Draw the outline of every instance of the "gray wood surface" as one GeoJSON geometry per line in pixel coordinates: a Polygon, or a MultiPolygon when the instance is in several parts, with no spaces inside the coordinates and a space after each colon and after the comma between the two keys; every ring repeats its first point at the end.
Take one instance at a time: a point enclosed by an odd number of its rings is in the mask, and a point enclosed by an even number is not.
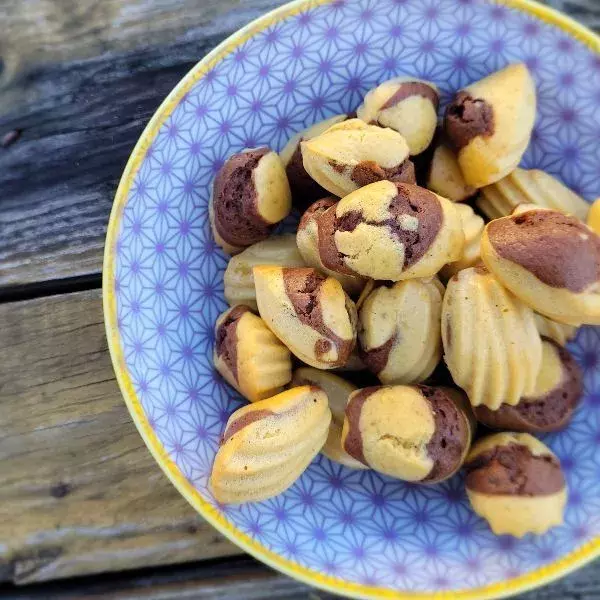
{"type": "MultiPolygon", "coordinates": [[[[100,597],[109,597],[115,600],[334,600],[339,597],[306,586],[289,578],[269,570],[247,557],[237,557],[217,562],[213,561],[177,567],[164,568],[152,573],[128,575],[123,574],[99,579],[86,579],[40,586],[33,586],[18,590],[12,598],[16,600],[38,600],[50,598],[61,600],[86,600],[100,597]]],[[[579,573],[577,578],[571,576],[552,586],[517,596],[514,600],[596,600],[598,596],[598,585],[593,566],[588,566],[579,573]]]]}
{"type": "Polygon", "coordinates": [[[162,473],[147,450],[131,420],[114,379],[103,327],[100,290],[0,305],[0,529],[0,579],[24,583],[97,572],[121,570],[241,553],[195,513],[162,473]]]}
{"type": "MultiPolygon", "coordinates": [[[[282,0],[20,0],[0,0],[0,56],[5,67],[0,74],[0,139],[14,131],[20,133],[16,142],[0,151],[0,287],[100,273],[107,220],[117,183],[130,152],[145,125],[161,101],[196,61],[237,28],[272,8],[283,4],[282,0]]],[[[600,26],[600,0],[554,0],[550,3],[563,8],[590,26],[600,26]]]]}
{"type": "Polygon", "coordinates": [[[0,287],[100,273],[105,231],[116,186],[129,155],[143,129],[160,102],[196,62],[230,33],[268,10],[284,3],[280,0],[18,0],[0,0],[0,55],[5,65],[0,77],[0,138],[16,130],[20,138],[0,152],[0,287]]]}

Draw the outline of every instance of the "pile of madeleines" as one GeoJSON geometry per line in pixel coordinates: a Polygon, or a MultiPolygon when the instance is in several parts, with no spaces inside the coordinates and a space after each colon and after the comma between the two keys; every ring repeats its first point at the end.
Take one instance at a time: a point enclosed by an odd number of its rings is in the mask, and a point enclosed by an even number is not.
{"type": "Polygon", "coordinates": [[[210,477],[211,490],[219,503],[260,501],[281,493],[295,481],[319,452],[349,468],[374,470],[399,480],[427,484],[443,481],[464,467],[467,494],[474,510],[499,534],[541,533],[562,522],[568,491],[558,458],[531,433],[557,431],[568,424],[582,393],[582,374],[565,345],[581,324],[600,324],[600,239],[594,231],[600,222],[600,205],[591,205],[546,172],[517,168],[529,143],[536,113],[536,87],[525,65],[515,63],[457,92],[438,125],[439,92],[432,82],[397,77],[369,91],[355,115],[338,115],[315,125],[291,139],[280,155],[264,147],[231,155],[214,180],[210,209],[211,226],[217,243],[232,256],[224,276],[225,296],[231,306],[216,322],[214,364],[223,377],[251,403],[233,413],[226,426],[210,477]],[[289,214],[293,205],[303,213],[296,234],[271,235],[277,224],[289,214]],[[474,440],[477,422],[499,432],[474,440]]]}

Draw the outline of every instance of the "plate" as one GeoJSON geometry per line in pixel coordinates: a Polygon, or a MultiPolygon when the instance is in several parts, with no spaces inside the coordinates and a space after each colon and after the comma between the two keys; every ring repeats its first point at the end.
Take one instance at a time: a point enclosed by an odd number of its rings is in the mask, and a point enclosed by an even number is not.
{"type": "Polygon", "coordinates": [[[521,165],[547,169],[589,200],[600,193],[600,40],[589,31],[550,9],[522,0],[497,3],[486,0],[324,0],[294,2],[263,17],[232,36],[194,67],[159,108],[134,150],[119,187],[109,225],[104,264],[104,304],[110,350],[121,389],[135,423],[153,455],[174,484],[203,517],[235,543],[264,562],[311,585],[356,598],[416,598],[443,591],[453,598],[491,598],[523,591],[562,575],[600,553],[600,329],[583,328],[570,348],[585,371],[585,398],[567,431],[543,437],[561,459],[570,489],[565,524],[540,537],[497,537],[468,507],[460,476],[432,488],[403,484],[370,471],[356,473],[319,456],[295,485],[282,495],[262,503],[228,506],[216,504],[206,485],[225,422],[242,401],[212,368],[213,327],[218,314],[224,310],[223,273],[228,259],[217,247],[208,228],[207,205],[212,177],[231,153],[262,144],[279,151],[294,133],[327,116],[356,108],[367,90],[384,80],[403,73],[436,82],[446,102],[453,91],[513,61],[525,61],[536,79],[539,107],[532,141],[521,165]]]}

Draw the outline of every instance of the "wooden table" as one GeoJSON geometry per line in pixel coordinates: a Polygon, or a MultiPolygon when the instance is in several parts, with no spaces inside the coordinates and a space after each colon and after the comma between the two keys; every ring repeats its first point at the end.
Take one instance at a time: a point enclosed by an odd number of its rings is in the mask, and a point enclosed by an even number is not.
{"type": "MultiPolygon", "coordinates": [[[[152,459],[132,423],[115,382],[104,335],[100,286],[104,235],[117,182],[132,147],[160,101],[199,58],[237,28],[283,2],[271,0],[0,0],[0,375],[0,590],[16,598],[78,598],[102,594],[115,598],[323,599],[332,598],[276,573],[249,558],[204,522],[172,487],[152,459]]],[[[600,563],[523,598],[589,599],[600,597],[600,563]]],[[[555,0],[551,3],[600,30],[599,0],[555,0]]]]}

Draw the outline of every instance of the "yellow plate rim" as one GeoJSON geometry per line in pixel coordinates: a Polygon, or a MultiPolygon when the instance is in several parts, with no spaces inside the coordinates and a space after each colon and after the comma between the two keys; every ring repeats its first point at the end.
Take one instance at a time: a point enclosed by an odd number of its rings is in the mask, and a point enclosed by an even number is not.
{"type": "MultiPolygon", "coordinates": [[[[114,289],[116,242],[120,229],[122,216],[131,187],[148,149],[162,126],[184,96],[206,73],[226,56],[259,32],[278,22],[302,11],[333,2],[333,0],[295,0],[256,19],[226,39],[194,66],[171,92],[156,111],[140,137],[128,161],[117,190],[108,225],[103,264],[103,306],[109,351],[119,386],[135,425],[151,453],[168,478],[192,506],[218,531],[245,551],[270,566],[306,584],[347,597],[368,600],[390,599],[401,600],[448,598],[459,600],[482,600],[505,597],[541,586],[569,573],[600,555],[600,535],[551,564],[514,578],[476,588],[428,593],[395,591],[390,589],[353,583],[309,569],[276,554],[238,529],[217,510],[209,504],[181,473],[164,448],[148,421],[127,370],[117,325],[117,303],[114,289]]],[[[566,15],[532,0],[492,0],[496,3],[520,10],[560,29],[600,55],[600,37],[566,15]]]]}

